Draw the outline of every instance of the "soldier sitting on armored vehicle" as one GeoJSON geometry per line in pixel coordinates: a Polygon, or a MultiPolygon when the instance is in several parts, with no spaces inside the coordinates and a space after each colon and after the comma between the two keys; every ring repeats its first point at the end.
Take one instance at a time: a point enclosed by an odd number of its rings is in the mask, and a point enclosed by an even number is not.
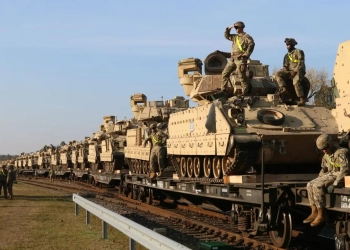
{"type": "Polygon", "coordinates": [[[156,172],[160,171],[159,172],[159,177],[161,177],[163,173],[165,166],[164,161],[165,163],[165,147],[168,136],[167,134],[160,130],[157,130],[157,125],[154,123],[149,126],[152,131],[151,135],[145,140],[143,146],[145,147],[149,140],[152,144],[152,147],[150,157],[150,178],[153,179],[156,177],[156,172]]]}
{"type": "Polygon", "coordinates": [[[288,92],[287,89],[286,82],[289,78],[293,80],[293,84],[296,94],[301,100],[296,104],[299,106],[304,106],[307,99],[306,93],[304,93],[303,87],[301,83],[304,77],[306,72],[305,61],[305,56],[303,51],[294,47],[298,44],[294,38],[286,38],[284,42],[285,42],[287,47],[288,53],[284,56],[283,65],[283,69],[275,73],[275,78],[280,88],[279,94],[284,94],[288,92]]]}
{"type": "Polygon", "coordinates": [[[349,168],[349,152],[346,148],[342,148],[334,142],[330,136],[326,134],[323,134],[318,137],[316,141],[316,145],[318,149],[324,152],[321,165],[321,170],[318,177],[307,184],[308,199],[309,199],[312,210],[311,215],[302,222],[307,223],[311,223],[311,226],[315,227],[328,220],[325,205],[325,192],[333,193],[335,187],[339,186],[348,172],[349,168]]]}
{"type": "Polygon", "coordinates": [[[221,53],[227,57],[231,58],[222,72],[222,78],[221,91],[228,91],[228,86],[230,82],[230,77],[231,73],[237,69],[237,75],[238,79],[241,83],[242,89],[242,95],[247,94],[251,87],[247,72],[247,62],[254,49],[255,45],[253,38],[251,36],[244,32],[245,25],[242,21],[238,21],[233,25],[226,28],[224,35],[226,39],[232,41],[232,47],[231,54],[227,55],[227,53],[221,53]],[[230,32],[233,27],[237,30],[237,34],[230,34],[230,32]]]}

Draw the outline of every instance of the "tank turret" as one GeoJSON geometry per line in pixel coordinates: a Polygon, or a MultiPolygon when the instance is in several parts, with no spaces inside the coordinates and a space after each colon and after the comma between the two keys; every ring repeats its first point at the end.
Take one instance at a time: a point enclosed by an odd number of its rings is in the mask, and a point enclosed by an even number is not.
{"type": "Polygon", "coordinates": [[[107,133],[109,133],[115,130],[114,129],[114,128],[116,117],[111,115],[109,116],[105,116],[103,117],[103,121],[104,129],[105,129],[107,133]]]}
{"type": "Polygon", "coordinates": [[[133,95],[130,97],[130,105],[132,109],[133,114],[135,119],[138,119],[139,115],[147,101],[147,97],[143,94],[142,93],[138,93],[133,95]]]}

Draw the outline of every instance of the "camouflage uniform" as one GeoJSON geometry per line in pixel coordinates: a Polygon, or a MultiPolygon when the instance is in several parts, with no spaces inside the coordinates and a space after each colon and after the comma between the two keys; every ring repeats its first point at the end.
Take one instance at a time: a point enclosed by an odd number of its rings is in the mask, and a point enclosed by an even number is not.
{"type": "Polygon", "coordinates": [[[6,181],[7,186],[7,190],[9,197],[7,198],[12,199],[13,197],[13,192],[12,190],[13,184],[16,178],[15,173],[14,169],[13,171],[13,166],[10,166],[9,169],[7,177],[7,183],[6,181]]]}
{"type": "Polygon", "coordinates": [[[333,153],[329,154],[325,154],[322,159],[321,168],[322,168],[317,178],[311,181],[307,184],[307,188],[309,200],[311,205],[316,205],[317,208],[325,207],[325,192],[327,187],[331,185],[337,186],[347,173],[349,168],[348,164],[347,153],[348,155],[348,150],[344,148],[336,147],[333,153]]]}
{"type": "Polygon", "coordinates": [[[153,142],[152,143],[152,147],[150,157],[150,172],[153,173],[160,171],[161,171],[165,168],[164,164],[165,158],[165,150],[166,141],[168,137],[167,134],[162,131],[158,131],[152,132],[150,136],[145,140],[145,144],[149,141],[153,142]]]}
{"type": "Polygon", "coordinates": [[[293,85],[295,89],[296,94],[299,98],[301,97],[305,97],[305,94],[302,87],[301,82],[306,73],[305,58],[304,52],[302,50],[295,48],[292,49],[292,50],[287,53],[284,57],[283,62],[283,70],[277,71],[275,75],[275,78],[280,88],[282,87],[286,87],[286,83],[285,82],[286,80],[291,78],[292,77],[292,72],[294,72],[293,74],[297,74],[293,77],[293,85]]]}
{"type": "Polygon", "coordinates": [[[54,176],[55,174],[53,169],[51,169],[50,168],[49,173],[50,182],[54,182],[54,176]]]}
{"type": "Polygon", "coordinates": [[[6,199],[7,197],[7,184],[6,186],[8,172],[7,171],[5,167],[6,166],[2,166],[2,170],[0,170],[0,195],[3,188],[4,196],[6,199]]]}
{"type": "Polygon", "coordinates": [[[339,147],[338,145],[333,145],[331,137],[325,134],[321,134],[317,139],[316,144],[319,150],[322,150],[325,154],[322,159],[321,170],[318,177],[307,184],[307,188],[308,196],[311,206],[312,210],[311,215],[302,222],[307,223],[311,223],[311,226],[317,226],[322,223],[328,221],[327,213],[325,207],[325,192],[333,193],[334,187],[338,186],[348,172],[349,168],[349,152],[347,149],[339,147]]]}
{"type": "Polygon", "coordinates": [[[232,42],[231,58],[224,69],[222,73],[222,83],[221,90],[225,91],[228,87],[231,73],[237,69],[237,76],[238,80],[241,84],[242,88],[242,94],[246,94],[248,92],[250,84],[248,77],[247,70],[247,61],[254,49],[255,45],[253,38],[245,32],[238,34],[230,34],[230,29],[227,27],[224,33],[224,37],[232,42]]]}

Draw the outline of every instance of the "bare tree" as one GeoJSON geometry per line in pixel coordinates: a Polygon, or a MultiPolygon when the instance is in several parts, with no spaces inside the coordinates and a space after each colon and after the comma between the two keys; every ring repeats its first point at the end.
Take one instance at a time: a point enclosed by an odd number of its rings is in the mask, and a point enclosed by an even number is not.
{"type": "MultiPolygon", "coordinates": [[[[309,79],[310,83],[310,90],[308,95],[309,103],[313,103],[314,105],[321,106],[328,108],[332,108],[334,105],[334,97],[333,95],[334,89],[329,78],[328,72],[325,68],[317,69],[313,68],[309,68],[307,71],[305,76],[309,79]]],[[[272,76],[274,76],[280,69],[275,66],[272,70],[272,76]]]]}
{"type": "Polygon", "coordinates": [[[309,68],[311,69],[308,69],[305,76],[309,79],[310,83],[310,93],[308,97],[309,98],[311,98],[315,96],[322,88],[323,91],[325,86],[330,86],[330,81],[328,78],[328,73],[326,69],[325,68],[321,68],[320,70],[313,68],[309,68]]]}

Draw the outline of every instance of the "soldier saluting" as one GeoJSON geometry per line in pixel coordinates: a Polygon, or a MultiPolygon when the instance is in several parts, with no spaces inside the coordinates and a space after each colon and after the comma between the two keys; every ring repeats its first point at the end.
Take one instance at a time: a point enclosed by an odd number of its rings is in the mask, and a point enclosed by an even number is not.
{"type": "MultiPolygon", "coordinates": [[[[251,36],[244,32],[245,24],[241,21],[237,21],[233,26],[227,27],[224,33],[224,37],[232,42],[232,47],[231,52],[230,59],[226,66],[222,72],[222,80],[221,91],[227,91],[231,73],[237,69],[237,76],[238,80],[241,84],[242,88],[242,95],[247,94],[250,88],[250,84],[247,73],[247,62],[254,49],[255,45],[253,38],[251,36]],[[231,28],[235,28],[237,34],[230,34],[231,28]]],[[[227,57],[227,53],[221,53],[224,55],[227,57]]]]}

